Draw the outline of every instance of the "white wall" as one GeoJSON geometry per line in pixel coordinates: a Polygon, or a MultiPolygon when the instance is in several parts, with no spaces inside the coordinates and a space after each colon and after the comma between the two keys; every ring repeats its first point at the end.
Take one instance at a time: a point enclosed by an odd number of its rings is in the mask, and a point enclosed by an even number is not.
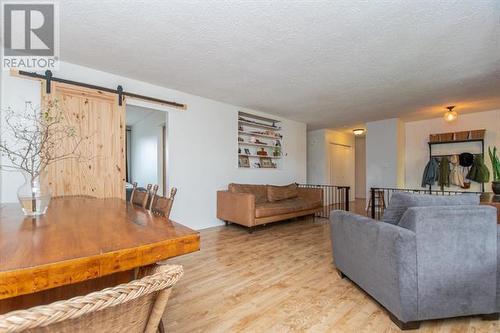
{"type": "Polygon", "coordinates": [[[321,128],[320,130],[307,131],[307,182],[310,184],[329,184],[329,179],[327,176],[327,164],[326,160],[327,156],[326,143],[325,136],[327,131],[321,128]]]}
{"type": "MultiPolygon", "coordinates": [[[[500,109],[491,111],[459,115],[457,121],[450,123],[445,122],[441,117],[432,119],[410,122],[406,123],[406,152],[405,156],[406,172],[405,179],[406,187],[415,188],[421,188],[421,181],[424,168],[429,159],[429,151],[427,143],[429,139],[429,134],[452,132],[477,129],[486,129],[485,146],[485,163],[491,172],[491,163],[487,153],[488,146],[496,146],[500,149],[500,109]]],[[[433,154],[449,154],[465,152],[476,153],[480,152],[480,143],[459,143],[461,144],[443,145],[437,145],[433,146],[433,154]]],[[[481,186],[477,183],[471,182],[471,191],[479,191],[481,186]]],[[[491,191],[490,184],[485,184],[485,191],[491,191]]],[[[450,187],[449,190],[459,190],[459,187],[450,187]]]]}
{"type": "Polygon", "coordinates": [[[366,198],[366,137],[355,137],[355,198],[366,198]]]}
{"type": "Polygon", "coordinates": [[[132,181],[144,186],[147,184],[155,184],[159,185],[159,189],[158,193],[163,193],[162,169],[163,165],[161,160],[162,156],[162,141],[163,131],[162,127],[167,124],[167,117],[168,113],[163,111],[155,111],[148,114],[140,121],[131,126],[131,161],[132,181]]]}
{"type": "Polygon", "coordinates": [[[404,133],[405,131],[404,124],[398,119],[394,118],[380,121],[368,122],[366,125],[367,130],[366,135],[366,192],[368,193],[371,187],[404,187],[404,170],[405,166],[404,161],[405,137],[404,133]]]}
{"type": "MultiPolygon", "coordinates": [[[[177,187],[178,191],[172,213],[173,219],[192,228],[199,229],[222,224],[216,218],[216,190],[227,188],[227,183],[236,182],[282,184],[306,181],[306,124],[271,116],[282,121],[284,138],[283,143],[284,158],[282,168],[273,170],[261,169],[238,169],[237,112],[239,110],[270,116],[265,114],[135,80],[67,63],[61,63],[60,71],[53,73],[58,77],[109,87],[115,87],[120,84],[128,91],[153,97],[181,102],[188,105],[188,111],[169,110],[168,133],[169,156],[167,165],[169,185],[177,187]]],[[[40,101],[40,85],[34,81],[3,75],[2,80],[2,109],[10,105],[18,109],[22,108],[26,99],[31,100],[38,105],[40,101]]],[[[21,185],[22,177],[2,172],[1,202],[16,202],[16,189],[21,185]]]]}

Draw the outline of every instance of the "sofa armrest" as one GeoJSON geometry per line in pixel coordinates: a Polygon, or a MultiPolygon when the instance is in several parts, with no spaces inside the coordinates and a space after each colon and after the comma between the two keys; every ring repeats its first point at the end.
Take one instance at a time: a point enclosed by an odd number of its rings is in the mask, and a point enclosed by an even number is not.
{"type": "Polygon", "coordinates": [[[227,191],[217,191],[217,218],[226,221],[232,222],[250,227],[255,225],[255,197],[253,194],[245,193],[234,193],[227,191]]]}
{"type": "Polygon", "coordinates": [[[316,202],[323,202],[323,190],[319,188],[298,188],[298,193],[299,197],[304,198],[304,199],[316,202]]]}
{"type": "Polygon", "coordinates": [[[403,322],[418,320],[417,294],[416,247],[415,232],[393,225],[382,222],[378,222],[370,218],[339,210],[331,212],[330,226],[334,264],[337,268],[379,302],[387,309],[403,322]]]}
{"type": "Polygon", "coordinates": [[[497,311],[496,297],[497,281],[497,225],[495,208],[488,206],[456,206],[414,207],[407,209],[398,225],[413,231],[416,236],[416,247],[418,279],[419,314],[422,320],[467,315],[492,313],[497,311]]]}

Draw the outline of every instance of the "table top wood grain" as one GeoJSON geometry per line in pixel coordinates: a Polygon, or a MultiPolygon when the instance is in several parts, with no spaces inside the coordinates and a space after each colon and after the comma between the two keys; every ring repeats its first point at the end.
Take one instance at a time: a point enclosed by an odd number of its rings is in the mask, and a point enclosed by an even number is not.
{"type": "Polygon", "coordinates": [[[0,299],[8,298],[88,280],[144,266],[173,257],[199,250],[199,233],[177,223],[155,215],[144,209],[136,207],[121,199],[96,199],[80,197],[66,197],[52,200],[46,215],[35,219],[24,216],[18,204],[5,204],[0,209],[0,299]]]}

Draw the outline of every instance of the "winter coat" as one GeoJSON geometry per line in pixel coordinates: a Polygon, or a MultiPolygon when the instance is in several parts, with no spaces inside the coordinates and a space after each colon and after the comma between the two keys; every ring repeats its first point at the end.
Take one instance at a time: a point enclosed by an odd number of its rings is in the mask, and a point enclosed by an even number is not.
{"type": "Polygon", "coordinates": [[[450,174],[449,176],[450,184],[453,185],[459,186],[463,188],[464,186],[464,176],[460,166],[459,165],[459,160],[458,155],[453,155],[450,160],[451,168],[450,174]]]}
{"type": "Polygon", "coordinates": [[[437,181],[439,176],[439,172],[438,168],[439,168],[438,162],[435,158],[431,158],[429,162],[427,164],[424,170],[421,187],[425,187],[429,185],[433,185],[437,181]]]}
{"type": "Polygon", "coordinates": [[[450,167],[449,162],[447,157],[442,157],[440,163],[439,168],[439,172],[438,183],[441,188],[442,191],[446,185],[447,188],[448,187],[450,186],[450,182],[449,178],[450,172],[450,167]]]}
{"type": "Polygon", "coordinates": [[[484,163],[483,156],[481,155],[477,155],[474,159],[473,164],[466,178],[479,183],[485,183],[489,182],[490,174],[489,170],[488,169],[484,163]]]}

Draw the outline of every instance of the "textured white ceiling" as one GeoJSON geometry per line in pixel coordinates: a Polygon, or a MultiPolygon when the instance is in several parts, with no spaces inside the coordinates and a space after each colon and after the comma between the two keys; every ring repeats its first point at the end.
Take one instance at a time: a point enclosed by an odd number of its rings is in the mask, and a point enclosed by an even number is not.
{"type": "Polygon", "coordinates": [[[423,0],[399,1],[292,1],[288,0],[252,1],[183,0],[179,1],[96,1],[61,1],[61,59],[233,104],[277,114],[308,123],[310,128],[336,127],[397,116],[419,118],[442,113],[445,104],[458,104],[457,111],[478,111],[500,107],[500,0],[427,1],[423,0]]]}

